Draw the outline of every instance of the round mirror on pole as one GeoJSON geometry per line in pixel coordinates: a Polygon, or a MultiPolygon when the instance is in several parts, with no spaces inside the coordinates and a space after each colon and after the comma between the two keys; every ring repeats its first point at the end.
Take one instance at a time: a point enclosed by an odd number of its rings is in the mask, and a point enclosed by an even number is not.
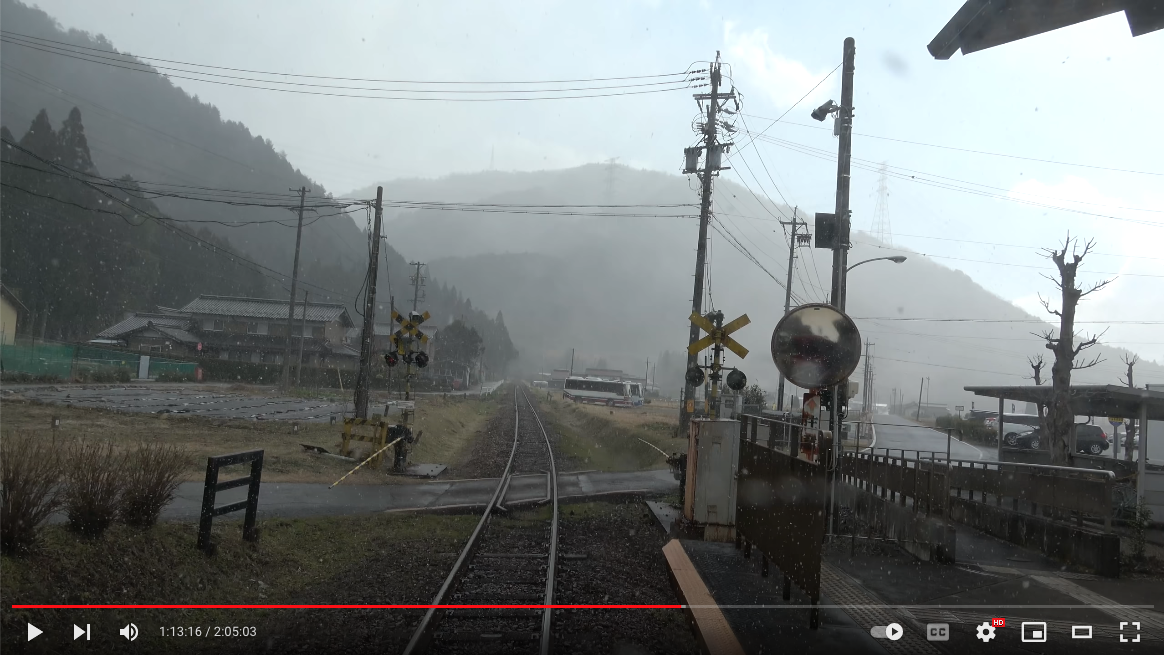
{"type": "Polygon", "coordinates": [[[852,319],[829,304],[808,304],[792,310],[778,323],[772,335],[771,352],[775,364],[782,374],[795,385],[808,389],[816,389],[835,385],[846,379],[857,368],[861,355],[861,335],[852,319]]]}

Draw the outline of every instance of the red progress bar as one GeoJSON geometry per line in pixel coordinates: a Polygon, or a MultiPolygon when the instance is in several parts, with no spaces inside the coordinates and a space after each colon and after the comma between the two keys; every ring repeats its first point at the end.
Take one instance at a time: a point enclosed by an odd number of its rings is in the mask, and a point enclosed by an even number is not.
{"type": "Polygon", "coordinates": [[[381,605],[363,604],[163,604],[20,604],[12,605],[12,609],[548,609],[683,609],[686,605],[674,604],[643,604],[639,605],[579,604],[568,605],[562,604],[511,605],[489,604],[450,604],[442,605],[420,604],[387,604],[381,605]]]}

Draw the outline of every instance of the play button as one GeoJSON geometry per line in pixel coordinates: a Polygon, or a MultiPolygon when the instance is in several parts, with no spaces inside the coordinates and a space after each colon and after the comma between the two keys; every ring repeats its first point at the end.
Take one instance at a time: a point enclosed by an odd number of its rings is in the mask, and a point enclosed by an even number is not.
{"type": "Polygon", "coordinates": [[[887,625],[885,629],[887,639],[894,641],[899,640],[903,635],[903,629],[898,623],[892,623],[887,625]]]}
{"type": "Polygon", "coordinates": [[[27,625],[27,640],[30,641],[38,636],[42,634],[42,630],[41,630],[29,622],[27,625]]]}

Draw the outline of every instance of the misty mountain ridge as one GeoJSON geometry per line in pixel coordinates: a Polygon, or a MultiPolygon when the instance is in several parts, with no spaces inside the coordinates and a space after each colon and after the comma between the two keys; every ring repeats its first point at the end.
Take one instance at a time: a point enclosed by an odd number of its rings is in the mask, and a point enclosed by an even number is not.
{"type": "MultiPolygon", "coordinates": [[[[696,218],[632,218],[537,216],[421,209],[396,212],[388,226],[389,240],[399,249],[430,259],[433,277],[453,281],[481,306],[504,311],[525,371],[567,366],[573,348],[576,362],[605,362],[635,374],[670,350],[668,370],[656,369],[664,393],[677,394],[683,369],[698,222],[696,218]]],[[[905,249],[906,263],[871,263],[850,276],[847,310],[872,344],[879,401],[884,402],[894,387],[915,398],[921,377],[930,378],[929,401],[968,405],[975,400],[961,388],[968,385],[1030,384],[1027,357],[1045,356],[1044,380],[1049,379],[1051,354],[1032,332],[1058,326],[1034,316],[975,283],[968,275],[905,249]],[[937,322],[907,319],[968,319],[1017,322],[937,322]]],[[[626,205],[698,203],[694,177],[593,164],[570,169],[502,174],[492,171],[424,180],[394,180],[384,184],[386,197],[457,199],[461,202],[531,204],[547,202],[626,205]]],[[[777,373],[768,352],[771,332],[783,311],[784,289],[729,244],[722,234],[710,229],[709,274],[710,302],[730,319],[746,312],[753,322],[734,335],[752,352],[743,362],[731,361],[768,390],[776,387],[777,373]]],[[[792,209],[755,196],[747,189],[720,176],[713,190],[715,226],[736,240],[783,283],[789,254],[779,221],[792,214],[792,209]]],[[[798,248],[794,293],[805,302],[823,302],[829,285],[831,251],[798,248]]],[[[1098,367],[1074,372],[1078,384],[1119,384],[1124,350],[1100,345],[1086,353],[1106,359],[1098,367]]],[[[872,235],[855,231],[849,262],[889,255],[872,235]]],[[[1164,381],[1164,366],[1143,360],[1136,368],[1137,381],[1164,381]]],[[[679,209],[622,209],[605,211],[698,213],[698,206],[679,209]]],[[[814,215],[801,207],[800,217],[814,215]]]]}
{"type": "MultiPolygon", "coordinates": [[[[256,134],[240,122],[224,119],[217,108],[178,88],[167,77],[89,63],[5,42],[0,48],[5,65],[0,80],[4,124],[18,140],[43,110],[53,125],[78,109],[82,116],[93,168],[108,178],[137,180],[176,195],[208,195],[227,200],[262,198],[281,207],[265,208],[160,196],[152,199],[151,213],[171,218],[191,233],[203,230],[259,265],[290,274],[296,239],[295,221],[298,196],[291,189],[308,188],[308,202],[330,197],[327,191],[290,163],[271,141],[256,134]]],[[[329,208],[305,213],[300,261],[300,290],[310,291],[312,302],[343,302],[357,321],[363,310],[362,292],[369,252],[369,236],[364,226],[369,212],[357,206],[348,206],[352,219],[329,208]]],[[[489,353],[508,353],[508,336],[498,314],[485,315],[451,284],[429,283],[420,310],[429,310],[441,325],[461,316],[485,337],[489,353]]],[[[44,11],[13,0],[0,0],[0,17],[9,32],[117,54],[114,45],[104,38],[76,30],[66,31],[44,11]]],[[[389,297],[394,291],[404,296],[410,269],[407,258],[384,242],[379,269],[378,323],[388,323],[389,297]]],[[[46,334],[72,337],[112,311],[150,310],[147,292],[123,295],[144,306],[126,307],[111,301],[108,307],[86,309],[83,322],[53,326],[66,314],[53,312],[46,334]]],[[[250,294],[268,297],[287,297],[291,279],[277,275],[246,283],[250,294]]],[[[134,283],[147,288],[160,283],[192,294],[192,288],[149,276],[134,283]]],[[[6,212],[13,202],[27,202],[5,192],[6,212]]],[[[150,246],[143,255],[154,258],[164,254],[150,246]]],[[[30,262],[24,269],[29,276],[41,262],[30,262]]],[[[48,211],[30,204],[23,212],[48,211]]],[[[110,291],[101,288],[94,297],[108,296],[110,291]]],[[[184,275],[196,274],[185,261],[184,275]]],[[[396,304],[402,310],[412,307],[401,300],[396,304]]],[[[175,298],[167,302],[184,303],[190,298],[175,298]]]]}

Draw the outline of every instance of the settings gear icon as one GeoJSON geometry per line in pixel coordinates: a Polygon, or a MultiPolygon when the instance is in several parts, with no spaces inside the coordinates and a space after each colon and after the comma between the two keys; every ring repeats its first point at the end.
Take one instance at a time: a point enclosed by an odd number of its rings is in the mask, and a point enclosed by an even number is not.
{"type": "Polygon", "coordinates": [[[988,622],[984,622],[977,626],[977,638],[983,642],[988,642],[994,638],[995,638],[995,628],[988,622]]]}

